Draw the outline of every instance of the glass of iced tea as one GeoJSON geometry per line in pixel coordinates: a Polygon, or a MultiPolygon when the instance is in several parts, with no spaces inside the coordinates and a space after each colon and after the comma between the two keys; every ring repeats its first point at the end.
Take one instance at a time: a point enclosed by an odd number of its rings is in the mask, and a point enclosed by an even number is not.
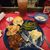
{"type": "Polygon", "coordinates": [[[22,16],[26,13],[27,9],[28,0],[17,0],[18,4],[19,10],[22,16]]]}

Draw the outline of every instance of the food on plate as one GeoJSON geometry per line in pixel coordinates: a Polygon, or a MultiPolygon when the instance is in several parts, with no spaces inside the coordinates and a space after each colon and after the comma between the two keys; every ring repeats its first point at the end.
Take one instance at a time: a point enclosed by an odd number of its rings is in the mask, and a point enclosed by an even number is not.
{"type": "Polygon", "coordinates": [[[2,30],[0,30],[0,38],[2,35],[2,30]]]}
{"type": "Polygon", "coordinates": [[[8,17],[6,20],[9,22],[11,22],[13,19],[13,17],[8,17]]]}
{"type": "Polygon", "coordinates": [[[23,39],[19,33],[20,27],[21,26],[14,25],[10,25],[7,27],[7,31],[6,34],[8,38],[8,42],[11,49],[12,48],[14,50],[19,50],[19,48],[21,45],[23,41],[23,39]]]}
{"type": "Polygon", "coordinates": [[[16,34],[17,30],[18,32],[20,28],[20,26],[12,25],[8,25],[10,26],[7,26],[8,31],[7,32],[7,36],[16,34]]]}
{"type": "Polygon", "coordinates": [[[21,25],[22,27],[23,22],[24,22],[22,18],[23,17],[18,16],[14,18],[13,23],[15,25],[21,25]]]}
{"type": "Polygon", "coordinates": [[[23,24],[24,28],[24,29],[28,30],[32,30],[35,29],[37,25],[36,22],[27,22],[27,21],[23,24]]]}
{"type": "Polygon", "coordinates": [[[33,31],[29,32],[29,34],[31,37],[33,42],[34,42],[39,39],[42,35],[42,33],[37,30],[31,30],[33,31]]]}
{"type": "Polygon", "coordinates": [[[36,16],[35,18],[38,20],[42,21],[46,21],[46,18],[42,16],[36,16]]]}
{"type": "Polygon", "coordinates": [[[18,50],[20,46],[21,45],[23,40],[21,36],[17,33],[14,35],[12,35],[8,37],[9,44],[10,48],[13,48],[13,50],[18,50]]]}

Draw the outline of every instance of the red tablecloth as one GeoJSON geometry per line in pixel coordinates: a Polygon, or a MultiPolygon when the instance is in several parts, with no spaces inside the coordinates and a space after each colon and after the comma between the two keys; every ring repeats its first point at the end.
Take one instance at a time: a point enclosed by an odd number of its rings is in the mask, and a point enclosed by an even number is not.
{"type": "MultiPolygon", "coordinates": [[[[0,29],[3,30],[5,29],[8,24],[9,24],[6,20],[7,17],[13,17],[13,18],[17,16],[18,15],[20,14],[13,13],[9,13],[5,16],[6,17],[2,19],[4,20],[0,21],[0,29]]],[[[43,31],[47,38],[50,43],[50,28],[48,28],[46,24],[49,23],[48,27],[49,25],[50,27],[50,17],[47,22],[45,24],[41,24],[40,26],[43,30],[43,31]]],[[[0,39],[0,50],[8,50],[5,45],[3,39],[3,35],[0,39]]],[[[49,49],[45,41],[44,42],[42,46],[43,49],[44,47],[44,50],[50,50],[50,47],[49,49]]],[[[26,20],[35,20],[33,18],[29,18],[26,14],[23,19],[26,20]]],[[[4,33],[3,34],[4,36],[4,33]]]]}

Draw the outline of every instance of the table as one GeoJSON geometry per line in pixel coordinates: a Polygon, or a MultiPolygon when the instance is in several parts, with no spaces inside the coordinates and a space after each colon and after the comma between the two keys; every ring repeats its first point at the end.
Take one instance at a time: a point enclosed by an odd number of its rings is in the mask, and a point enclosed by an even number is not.
{"type": "MultiPolygon", "coordinates": [[[[0,29],[4,31],[4,29],[5,29],[8,24],[9,26],[9,24],[6,20],[6,18],[12,16],[10,17],[14,17],[13,18],[20,15],[16,13],[14,13],[10,12],[12,13],[7,13],[5,17],[5,19],[4,17],[2,21],[0,21],[0,29]]],[[[46,23],[50,22],[50,17],[47,22],[44,24],[39,24],[47,38],[50,43],[50,28],[47,27],[46,23]]],[[[4,32],[3,35],[0,39],[0,50],[8,50],[5,45],[3,40],[4,32]]],[[[42,46],[43,49],[44,47],[44,50],[50,50],[50,47],[49,49],[44,39],[44,42],[42,46]]],[[[26,14],[23,18],[25,20],[35,20],[33,18],[29,18],[26,14]]],[[[49,24],[48,26],[50,26],[49,24]]],[[[34,14],[34,13],[33,12],[33,14],[34,14]]]]}

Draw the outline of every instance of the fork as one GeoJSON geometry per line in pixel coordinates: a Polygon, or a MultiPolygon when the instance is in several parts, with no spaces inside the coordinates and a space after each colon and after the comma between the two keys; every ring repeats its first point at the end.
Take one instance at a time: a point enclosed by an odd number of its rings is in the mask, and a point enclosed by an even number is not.
{"type": "Polygon", "coordinates": [[[21,34],[24,39],[24,40],[28,41],[36,47],[41,50],[45,50],[44,49],[38,46],[31,41],[30,41],[29,37],[28,37],[23,33],[21,34]]]}

